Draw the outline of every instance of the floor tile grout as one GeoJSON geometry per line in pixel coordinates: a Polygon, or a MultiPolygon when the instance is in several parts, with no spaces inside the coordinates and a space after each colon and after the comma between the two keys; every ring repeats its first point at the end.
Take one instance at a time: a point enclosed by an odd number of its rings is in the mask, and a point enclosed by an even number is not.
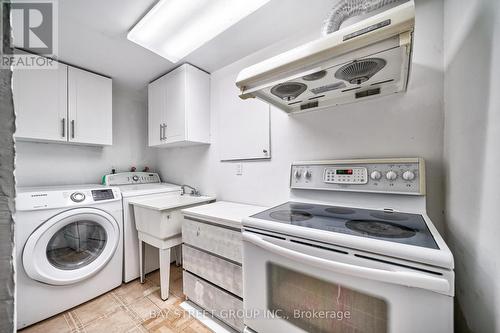
{"type": "MultiPolygon", "coordinates": [[[[107,327],[115,325],[113,321],[120,320],[116,325],[122,325],[124,333],[147,332],[159,332],[163,328],[176,333],[193,332],[194,327],[200,328],[202,332],[211,332],[204,325],[179,306],[184,298],[182,291],[182,267],[171,266],[172,271],[170,285],[170,296],[163,306],[159,293],[159,280],[158,271],[147,274],[144,285],[137,280],[124,284],[96,298],[60,314],[64,320],[65,325],[70,333],[86,333],[91,326],[93,331],[100,325],[107,327]],[[130,327],[126,329],[127,325],[130,320],[130,327]],[[157,317],[153,317],[153,310],[157,317]],[[79,314],[86,315],[81,318],[79,314]]],[[[32,326],[33,332],[50,333],[57,331],[44,329],[44,325],[50,325],[50,320],[58,317],[54,317],[32,326]]],[[[64,325],[59,320],[57,325],[64,325]]]]}

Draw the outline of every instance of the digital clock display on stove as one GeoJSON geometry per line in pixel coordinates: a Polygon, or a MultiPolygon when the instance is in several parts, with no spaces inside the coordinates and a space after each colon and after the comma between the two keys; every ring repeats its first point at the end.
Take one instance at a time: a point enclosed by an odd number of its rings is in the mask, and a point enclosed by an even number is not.
{"type": "Polygon", "coordinates": [[[353,170],[351,169],[337,169],[336,172],[336,174],[341,175],[349,175],[353,174],[353,170]]]}

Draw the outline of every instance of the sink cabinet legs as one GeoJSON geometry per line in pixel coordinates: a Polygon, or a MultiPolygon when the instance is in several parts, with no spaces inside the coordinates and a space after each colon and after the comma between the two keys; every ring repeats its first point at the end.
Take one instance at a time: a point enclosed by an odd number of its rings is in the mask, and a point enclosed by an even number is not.
{"type": "Polygon", "coordinates": [[[145,251],[145,242],[139,239],[139,259],[140,265],[139,263],[140,273],[140,282],[143,283],[144,283],[145,275],[145,257],[144,259],[145,251]]]}
{"type": "Polygon", "coordinates": [[[178,267],[182,265],[182,247],[181,245],[174,247],[174,254],[176,266],[178,267]]]}
{"type": "Polygon", "coordinates": [[[170,248],[166,249],[159,249],[160,269],[160,279],[161,297],[164,301],[168,299],[169,293],[170,266],[171,258],[170,254],[171,250],[170,248]]]}
{"type": "MultiPolygon", "coordinates": [[[[149,235],[138,232],[139,244],[139,260],[140,282],[145,283],[145,257],[146,243],[158,249],[159,253],[160,275],[160,285],[161,299],[165,301],[169,296],[170,265],[171,261],[171,249],[176,250],[182,242],[180,234],[165,240],[159,240],[149,235]]],[[[177,262],[180,263],[180,258],[181,254],[176,251],[173,255],[177,262]]]]}

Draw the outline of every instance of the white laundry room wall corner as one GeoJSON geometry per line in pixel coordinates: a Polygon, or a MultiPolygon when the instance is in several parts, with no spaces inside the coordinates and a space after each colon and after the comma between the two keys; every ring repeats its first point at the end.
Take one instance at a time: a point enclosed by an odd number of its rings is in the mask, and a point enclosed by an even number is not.
{"type": "Polygon", "coordinates": [[[445,0],[444,31],[445,53],[445,124],[444,139],[446,186],[446,213],[445,218],[446,240],[455,256],[456,288],[456,333],[480,332],[500,332],[500,290],[498,285],[500,268],[498,256],[500,252],[498,206],[500,202],[500,62],[500,2],[496,0],[445,0]]]}

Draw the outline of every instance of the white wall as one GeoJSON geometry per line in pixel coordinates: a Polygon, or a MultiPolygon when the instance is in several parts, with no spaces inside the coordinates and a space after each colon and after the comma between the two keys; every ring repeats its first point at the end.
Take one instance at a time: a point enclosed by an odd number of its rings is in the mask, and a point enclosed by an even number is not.
{"type": "Polygon", "coordinates": [[[498,206],[500,202],[500,52],[500,5],[498,0],[445,0],[445,46],[445,123],[446,199],[446,226],[448,243],[454,253],[456,266],[456,293],[458,302],[457,313],[457,332],[468,332],[467,325],[472,332],[500,332],[500,293],[499,286],[500,220],[498,216],[498,206]]]}
{"type": "Polygon", "coordinates": [[[154,169],[155,165],[155,151],[147,147],[147,103],[146,96],[135,91],[113,86],[113,145],[106,147],[96,147],[61,144],[22,142],[16,142],[16,181],[18,186],[31,186],[69,184],[100,183],[102,175],[109,173],[112,167],[118,170],[128,171],[131,165],[141,170],[146,165],[154,169]]]}
{"type": "MultiPolygon", "coordinates": [[[[430,214],[440,227],[443,203],[442,180],[442,149],[443,123],[442,100],[443,90],[442,53],[442,1],[417,1],[417,16],[413,68],[407,93],[377,99],[327,110],[290,117],[277,109],[271,111],[271,127],[272,161],[246,162],[243,166],[244,172],[242,176],[235,176],[235,163],[219,163],[218,148],[220,144],[217,136],[219,123],[229,126],[240,126],[218,120],[217,109],[211,108],[212,146],[159,151],[158,165],[163,177],[178,183],[188,183],[200,187],[202,192],[216,194],[219,199],[267,205],[273,205],[287,200],[289,193],[288,184],[290,163],[295,160],[361,157],[407,157],[420,156],[426,158],[428,174],[428,205],[430,214]]],[[[321,21],[317,27],[311,27],[314,31],[267,48],[213,73],[212,79],[227,75],[233,75],[240,69],[304,42],[319,37],[318,33],[321,21]]],[[[211,90],[212,98],[225,92],[211,90]]]]}

